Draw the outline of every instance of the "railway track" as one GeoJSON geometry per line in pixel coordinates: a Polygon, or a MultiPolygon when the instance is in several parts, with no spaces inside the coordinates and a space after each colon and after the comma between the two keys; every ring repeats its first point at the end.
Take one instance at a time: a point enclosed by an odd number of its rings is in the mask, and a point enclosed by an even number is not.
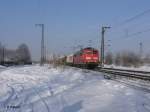
{"type": "Polygon", "coordinates": [[[107,68],[103,68],[97,67],[99,68],[93,69],[96,71],[105,73],[109,74],[113,74],[115,76],[119,76],[131,78],[145,80],[146,81],[150,81],[150,72],[142,71],[128,70],[121,69],[107,68]]]}

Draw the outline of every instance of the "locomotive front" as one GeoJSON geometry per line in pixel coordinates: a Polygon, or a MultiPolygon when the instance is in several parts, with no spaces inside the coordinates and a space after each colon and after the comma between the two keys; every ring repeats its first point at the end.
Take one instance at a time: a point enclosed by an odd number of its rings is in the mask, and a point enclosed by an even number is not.
{"type": "Polygon", "coordinates": [[[98,50],[97,50],[93,48],[85,48],[83,51],[84,57],[84,61],[87,67],[94,67],[98,66],[99,62],[99,54],[98,50]]]}
{"type": "Polygon", "coordinates": [[[87,47],[89,48],[85,48],[81,50],[76,53],[75,52],[74,59],[74,65],[77,66],[91,68],[96,68],[94,67],[98,66],[99,62],[99,54],[98,50],[94,49],[95,48],[87,47]]]}

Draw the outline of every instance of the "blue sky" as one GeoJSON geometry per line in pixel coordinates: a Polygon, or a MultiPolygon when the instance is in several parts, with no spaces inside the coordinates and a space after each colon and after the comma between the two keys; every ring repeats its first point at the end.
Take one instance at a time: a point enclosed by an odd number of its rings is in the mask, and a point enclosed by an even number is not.
{"type": "Polygon", "coordinates": [[[33,59],[39,59],[40,55],[40,48],[41,30],[39,27],[35,27],[36,23],[45,23],[45,37],[48,55],[53,53],[60,54],[68,54],[73,52],[73,48],[79,45],[83,45],[85,47],[89,45],[89,40],[92,40],[92,46],[98,48],[99,48],[100,44],[100,34],[101,26],[104,25],[112,26],[112,28],[106,32],[106,51],[110,50],[113,52],[123,50],[132,50],[138,52],[139,45],[138,47],[139,42],[143,42],[144,46],[144,50],[146,53],[150,52],[150,48],[149,43],[150,39],[149,36],[149,32],[144,33],[139,35],[126,38],[129,35],[142,30],[150,28],[150,12],[126,24],[122,25],[120,23],[146,10],[150,9],[150,0],[0,0],[0,41],[8,48],[16,49],[19,44],[24,43],[28,45],[32,52],[33,59]],[[107,48],[107,44],[110,44],[111,46],[107,48]]]}

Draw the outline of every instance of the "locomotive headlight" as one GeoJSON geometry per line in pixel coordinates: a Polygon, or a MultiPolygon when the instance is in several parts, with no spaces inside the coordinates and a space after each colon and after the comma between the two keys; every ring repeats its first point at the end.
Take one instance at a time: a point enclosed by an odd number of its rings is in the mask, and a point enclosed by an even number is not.
{"type": "Polygon", "coordinates": [[[91,57],[86,57],[87,60],[91,59],[91,57]]]}
{"type": "Polygon", "coordinates": [[[95,57],[93,59],[97,60],[99,58],[95,57]]]}

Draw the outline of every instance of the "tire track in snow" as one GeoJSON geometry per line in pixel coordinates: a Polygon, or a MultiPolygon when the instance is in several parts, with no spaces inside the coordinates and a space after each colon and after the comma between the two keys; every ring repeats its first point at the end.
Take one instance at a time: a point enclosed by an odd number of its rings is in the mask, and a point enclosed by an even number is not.
{"type": "Polygon", "coordinates": [[[9,91],[9,95],[7,99],[4,100],[6,101],[1,101],[0,104],[1,109],[7,110],[5,111],[7,112],[8,108],[8,105],[10,101],[13,97],[15,93],[15,92],[14,88],[8,85],[7,85],[10,89],[12,91],[9,91]]]}
{"type": "MultiPolygon", "coordinates": [[[[40,99],[38,100],[42,101],[46,108],[47,108],[48,112],[50,112],[50,110],[47,103],[46,102],[42,97],[38,91],[39,91],[39,90],[43,92],[43,87],[38,89],[34,88],[29,88],[33,91],[27,90],[28,91],[23,90],[21,93],[21,95],[22,93],[25,98],[23,98],[23,99],[20,105],[21,105],[20,111],[18,112],[22,112],[22,110],[26,108],[26,107],[32,109],[30,111],[34,112],[33,108],[34,102],[29,102],[27,105],[27,101],[31,100],[28,98],[33,98],[31,97],[36,95],[35,94],[39,96],[40,99]]],[[[48,88],[47,87],[46,91],[49,91],[51,97],[52,95],[53,97],[54,92],[53,94],[52,87],[47,84],[48,88]]],[[[44,90],[45,92],[45,89],[44,90]]]]}
{"type": "MultiPolygon", "coordinates": [[[[20,100],[18,105],[20,106],[20,108],[18,112],[22,112],[22,110],[26,104],[26,103],[29,99],[30,98],[30,95],[33,95],[33,91],[29,91],[29,92],[27,91],[27,93],[25,92],[25,88],[24,85],[23,85],[24,83],[15,83],[17,86],[20,86],[22,88],[19,92],[18,94],[21,94],[21,95],[19,95],[20,96],[20,99],[19,100],[20,100]],[[23,95],[22,97],[21,95],[23,95]],[[24,93],[25,93],[25,94],[24,93]],[[23,97],[23,98],[22,98],[23,97]],[[22,108],[23,107],[23,108],[22,108]]],[[[29,106],[27,106],[31,108],[31,112],[35,112],[33,111],[33,103],[28,104],[29,106]]],[[[17,93],[17,92],[16,92],[17,93]]],[[[17,99],[16,99],[17,100],[17,99]]],[[[15,102],[15,101],[14,101],[15,102]]],[[[17,101],[18,102],[18,101],[17,101]]],[[[16,112],[16,111],[15,111],[16,112]]]]}
{"type": "Polygon", "coordinates": [[[10,105],[10,102],[18,97],[16,96],[15,91],[15,90],[12,86],[6,85],[11,88],[11,93],[10,97],[6,100],[5,99],[4,106],[5,104],[4,109],[5,107],[6,111],[7,112],[13,109],[11,106],[13,105],[10,105]]]}
{"type": "Polygon", "coordinates": [[[32,97],[33,93],[32,91],[31,93],[27,94],[21,104],[21,107],[19,112],[22,112],[22,108],[23,110],[25,106],[29,107],[31,110],[31,112],[35,112],[33,110],[33,103],[31,103],[27,104],[27,102],[29,99],[31,95],[32,97]]]}
{"type": "MultiPolygon", "coordinates": [[[[8,111],[15,112],[20,108],[22,100],[20,100],[18,96],[19,96],[18,93],[13,86],[15,85],[11,86],[8,86],[13,89],[14,92],[12,97],[10,99],[7,104],[7,111],[10,110],[8,111]]],[[[22,91],[25,90],[23,89],[25,88],[21,86],[22,88],[21,92],[22,91]]],[[[19,86],[20,86],[20,85],[19,84],[19,86]]]]}
{"type": "Polygon", "coordinates": [[[13,86],[7,85],[11,90],[9,97],[4,101],[0,103],[3,104],[4,110],[7,112],[7,111],[11,111],[12,112],[12,111],[16,112],[21,106],[22,102],[22,99],[19,99],[19,94],[21,94],[24,90],[24,86],[22,85],[18,85],[18,84],[16,85],[22,88],[21,89],[18,93],[17,90],[16,91],[14,87],[16,86],[15,84],[11,85],[13,86]]]}
{"type": "MultiPolygon", "coordinates": [[[[22,88],[18,94],[22,94],[23,96],[18,97],[20,98],[19,100],[16,96],[14,99],[13,97],[15,94],[15,92],[17,97],[17,94],[17,93],[13,87],[11,87],[14,91],[14,93],[11,99],[10,100],[10,104],[12,105],[16,105],[16,104],[20,107],[18,111],[17,111],[18,110],[13,110],[15,112],[17,112],[15,111],[19,112],[23,112],[24,110],[23,111],[25,104],[29,110],[30,107],[31,111],[32,112],[34,112],[33,107],[33,103],[30,103],[26,105],[26,103],[29,99],[31,95],[32,96],[35,92],[33,94],[33,91],[27,91],[27,93],[25,93],[25,90],[23,85],[18,85],[18,84],[16,85],[22,87],[22,88]]],[[[11,111],[12,112],[12,110],[12,109],[8,111],[11,111]]],[[[9,105],[9,102],[8,103],[9,105]]]]}
{"type": "Polygon", "coordinates": [[[48,112],[50,112],[50,111],[49,107],[47,103],[41,96],[38,92],[36,88],[33,88],[38,96],[39,96],[40,100],[41,101],[42,101],[46,108],[48,112]]]}

